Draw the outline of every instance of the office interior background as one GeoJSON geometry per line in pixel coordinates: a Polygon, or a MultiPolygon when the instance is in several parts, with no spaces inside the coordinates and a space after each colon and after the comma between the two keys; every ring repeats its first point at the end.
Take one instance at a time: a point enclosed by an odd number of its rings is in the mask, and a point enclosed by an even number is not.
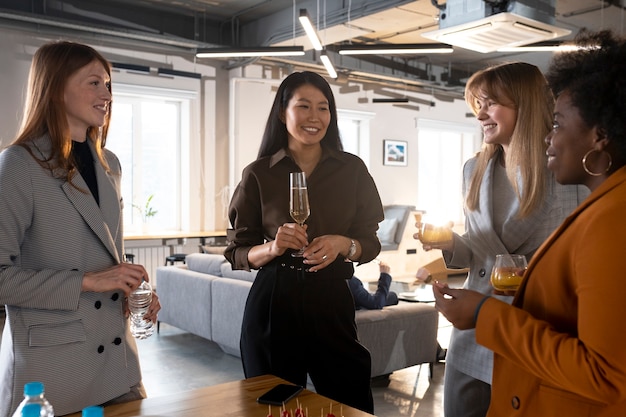
{"type": "Polygon", "coordinates": [[[555,46],[568,43],[582,27],[595,30],[608,28],[623,33],[625,1],[591,0],[528,0],[514,1],[450,0],[442,4],[436,0],[316,1],[274,0],[189,1],[167,0],[87,0],[39,1],[0,0],[0,96],[0,147],[8,146],[19,128],[29,64],[35,50],[45,42],[61,39],[87,43],[100,51],[113,63],[113,117],[107,145],[120,156],[124,169],[125,232],[141,233],[144,222],[140,212],[149,197],[157,213],[151,220],[151,227],[161,230],[220,230],[228,227],[226,212],[228,201],[244,167],[255,158],[264,126],[278,83],[293,70],[314,70],[327,77],[336,96],[344,148],[365,160],[376,182],[384,204],[409,204],[462,224],[461,167],[481,146],[480,128],[463,100],[464,81],[476,70],[499,62],[525,60],[545,69],[553,52],[527,52],[528,43],[555,46]],[[197,53],[217,48],[252,49],[259,47],[298,47],[305,55],[293,57],[203,58],[197,53]],[[433,54],[419,51],[406,54],[345,55],[341,51],[353,47],[408,47],[445,46],[453,53],[433,54]],[[300,23],[300,15],[309,16],[324,50],[316,50],[300,23]],[[319,59],[328,54],[338,75],[332,79],[319,59]],[[513,38],[516,46],[508,53],[500,43],[505,34],[513,38]],[[399,145],[403,154],[399,164],[389,160],[389,152],[399,145]],[[463,37],[449,36],[462,29],[463,37]],[[485,25],[494,30],[481,34],[485,25]]]}

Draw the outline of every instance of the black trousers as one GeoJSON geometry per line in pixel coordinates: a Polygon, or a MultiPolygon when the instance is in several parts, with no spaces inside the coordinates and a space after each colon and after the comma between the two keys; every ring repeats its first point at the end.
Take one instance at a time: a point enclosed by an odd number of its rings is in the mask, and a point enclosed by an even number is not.
{"type": "Polygon", "coordinates": [[[247,299],[242,326],[241,343],[242,362],[246,378],[267,374],[272,374],[304,387],[309,375],[317,393],[348,405],[373,414],[373,400],[370,386],[371,368],[371,358],[368,350],[358,342],[352,296],[345,280],[353,275],[353,265],[339,259],[322,271],[310,273],[300,259],[285,255],[260,269],[247,299]]]}

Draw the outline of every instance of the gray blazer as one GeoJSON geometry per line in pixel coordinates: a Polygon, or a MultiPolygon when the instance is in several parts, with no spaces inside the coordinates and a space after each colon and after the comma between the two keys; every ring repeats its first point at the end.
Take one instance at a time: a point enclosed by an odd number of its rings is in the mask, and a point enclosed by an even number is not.
{"type": "MultiPolygon", "coordinates": [[[[515,218],[519,209],[512,210],[504,224],[501,235],[494,230],[492,212],[493,193],[498,191],[493,189],[492,183],[495,161],[491,159],[480,186],[480,198],[479,209],[474,211],[466,210],[466,230],[464,236],[454,235],[454,253],[443,251],[445,262],[449,267],[464,268],[469,267],[470,271],[464,287],[489,295],[494,291],[489,281],[496,254],[505,253],[523,254],[529,260],[537,249],[562,222],[589,194],[588,189],[582,186],[566,186],[558,184],[551,173],[548,182],[547,196],[543,206],[524,219],[515,218]]],[[[474,329],[461,331],[454,327],[446,359],[446,366],[450,366],[474,378],[490,384],[492,375],[493,361],[492,352],[476,343],[474,329]]],[[[473,157],[464,166],[464,195],[465,197],[476,161],[473,157]]],[[[501,300],[511,303],[513,297],[495,296],[501,300]]]]}
{"type": "MultiPolygon", "coordinates": [[[[19,146],[11,146],[0,153],[0,303],[6,305],[7,318],[0,346],[0,417],[9,417],[23,397],[23,385],[30,381],[42,381],[45,386],[45,393],[58,415],[76,412],[89,405],[101,404],[128,392],[129,388],[139,383],[141,378],[136,344],[129,331],[123,308],[124,294],[118,291],[104,293],[80,292],[84,272],[102,270],[121,262],[123,250],[122,203],[120,186],[121,168],[117,157],[109,151],[104,152],[112,173],[107,174],[93,152],[100,202],[99,207],[80,174],[76,174],[75,184],[87,193],[78,190],[41,167],[25,149],[19,146]]],[[[48,155],[50,147],[48,136],[34,141],[34,150],[37,155],[48,155]]]]}

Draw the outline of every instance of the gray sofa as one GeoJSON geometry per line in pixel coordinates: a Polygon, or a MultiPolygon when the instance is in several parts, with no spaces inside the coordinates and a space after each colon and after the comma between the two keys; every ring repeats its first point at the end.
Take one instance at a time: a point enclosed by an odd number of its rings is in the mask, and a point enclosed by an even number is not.
{"type": "MultiPolygon", "coordinates": [[[[185,265],[165,266],[158,267],[156,273],[157,291],[162,307],[158,320],[213,341],[226,353],[239,357],[240,332],[246,298],[257,271],[234,271],[222,255],[195,253],[187,256],[185,265]]],[[[389,374],[396,370],[423,363],[432,363],[436,362],[438,314],[431,304],[401,302],[395,306],[386,307],[382,310],[359,310],[355,313],[359,337],[362,344],[370,350],[372,358],[372,377],[389,374]]]]}

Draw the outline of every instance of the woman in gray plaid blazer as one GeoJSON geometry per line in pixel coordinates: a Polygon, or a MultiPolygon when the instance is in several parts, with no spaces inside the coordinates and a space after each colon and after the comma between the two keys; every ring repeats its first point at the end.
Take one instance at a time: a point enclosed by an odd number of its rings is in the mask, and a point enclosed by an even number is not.
{"type": "MultiPolygon", "coordinates": [[[[514,62],[491,67],[475,73],[467,82],[465,96],[469,107],[474,111],[483,131],[483,147],[475,157],[466,162],[463,170],[466,224],[464,236],[455,235],[451,245],[441,246],[446,264],[451,267],[471,268],[464,286],[487,295],[493,295],[490,277],[496,254],[507,253],[523,254],[528,260],[545,239],[589,193],[584,187],[559,185],[547,168],[546,145],[544,139],[552,127],[553,97],[548,88],[546,80],[537,67],[526,63],[514,62]]],[[[444,412],[446,417],[484,417],[490,404],[493,361],[492,352],[476,343],[474,330],[459,330],[454,327],[447,354],[444,382],[444,412]]],[[[513,297],[496,296],[510,303],[513,297]]]]}
{"type": "MultiPolygon", "coordinates": [[[[148,276],[143,266],[122,263],[123,244],[122,205],[120,186],[121,168],[116,156],[104,148],[110,116],[110,65],[100,54],[88,46],[67,42],[45,44],[35,53],[32,64],[23,124],[16,140],[0,154],[0,303],[5,304],[7,316],[0,348],[0,417],[9,417],[23,397],[23,385],[30,381],[41,381],[57,416],[79,411],[86,406],[144,396],[136,344],[128,329],[125,297],[148,276]]],[[[154,320],[160,307],[156,297],[147,318],[154,320]]]]}

